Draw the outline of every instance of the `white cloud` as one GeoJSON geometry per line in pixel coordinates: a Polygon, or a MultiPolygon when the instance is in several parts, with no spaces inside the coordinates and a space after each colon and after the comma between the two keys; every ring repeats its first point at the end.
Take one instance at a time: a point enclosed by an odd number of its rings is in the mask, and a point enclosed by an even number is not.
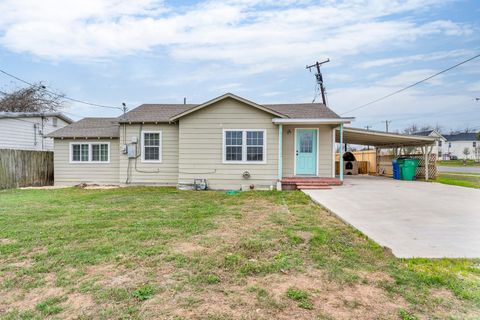
{"type": "Polygon", "coordinates": [[[280,67],[286,64],[303,64],[320,56],[335,55],[337,60],[344,56],[381,48],[387,43],[393,46],[429,35],[440,34],[456,36],[470,33],[469,27],[442,20],[424,23],[389,19],[390,15],[425,9],[438,4],[439,0],[384,1],[367,0],[359,1],[330,1],[319,4],[313,1],[226,1],[214,0],[179,9],[168,7],[161,1],[147,0],[134,1],[126,0],[86,0],[67,3],[61,0],[29,1],[6,0],[0,3],[0,12],[9,12],[0,16],[0,44],[15,52],[28,53],[51,60],[85,60],[109,58],[151,51],[159,47],[165,48],[173,58],[186,60],[225,61],[246,66],[243,72],[252,74],[280,67]],[[261,9],[268,5],[268,10],[261,9]]]}
{"type": "MultiPolygon", "coordinates": [[[[381,121],[388,120],[392,121],[391,128],[396,129],[401,129],[412,123],[434,125],[438,123],[447,129],[451,129],[467,125],[478,126],[480,116],[475,113],[479,105],[474,101],[471,96],[463,94],[452,94],[439,92],[426,94],[423,89],[414,88],[390,98],[344,115],[356,117],[353,127],[361,127],[368,125],[383,131],[385,124],[381,121]]],[[[392,92],[392,88],[380,85],[362,87],[354,87],[331,90],[329,97],[330,104],[335,107],[335,111],[340,114],[352,109],[366,102],[371,101],[392,92]]]]}
{"type": "Polygon", "coordinates": [[[467,86],[467,90],[471,92],[473,92],[480,96],[480,81],[476,81],[478,82],[471,83],[471,84],[467,86]]]}
{"type": "MultiPolygon", "coordinates": [[[[428,69],[420,69],[416,70],[413,70],[402,72],[399,74],[382,80],[378,83],[384,86],[403,87],[424,79],[438,72],[438,70],[428,69]]],[[[442,84],[442,75],[436,77],[425,82],[431,85],[438,85],[442,84]]]]}
{"type": "Polygon", "coordinates": [[[396,57],[380,59],[373,60],[362,63],[359,66],[360,68],[365,69],[373,67],[377,67],[394,66],[402,65],[414,62],[425,62],[429,61],[440,60],[448,58],[467,57],[471,56],[475,53],[471,50],[453,50],[449,51],[445,51],[433,52],[426,54],[417,54],[413,55],[396,57]]]}

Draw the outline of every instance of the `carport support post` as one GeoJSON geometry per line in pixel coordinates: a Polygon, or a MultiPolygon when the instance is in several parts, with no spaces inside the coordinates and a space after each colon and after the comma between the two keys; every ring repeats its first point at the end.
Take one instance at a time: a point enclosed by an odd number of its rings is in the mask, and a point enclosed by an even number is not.
{"type": "Polygon", "coordinates": [[[282,167],[283,163],[283,158],[282,153],[283,153],[282,149],[283,143],[283,124],[279,124],[278,135],[278,171],[277,173],[278,177],[277,186],[277,190],[281,191],[282,190],[282,186],[281,182],[283,173],[283,169],[282,167]]]}
{"type": "Polygon", "coordinates": [[[341,123],[340,126],[340,138],[339,145],[340,143],[339,162],[339,172],[340,180],[343,181],[344,179],[344,174],[343,155],[343,123],[341,123]]]}
{"type": "Polygon", "coordinates": [[[429,179],[429,156],[431,149],[431,147],[429,151],[429,147],[427,146],[424,147],[425,164],[424,169],[425,167],[425,180],[428,181],[429,179]]]}

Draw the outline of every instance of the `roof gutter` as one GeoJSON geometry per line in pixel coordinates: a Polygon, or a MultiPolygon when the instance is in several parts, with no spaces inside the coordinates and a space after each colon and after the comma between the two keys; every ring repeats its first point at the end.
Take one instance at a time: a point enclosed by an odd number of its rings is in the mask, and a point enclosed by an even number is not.
{"type": "Polygon", "coordinates": [[[346,117],[348,118],[293,118],[295,119],[289,118],[273,118],[272,121],[275,124],[347,124],[352,122],[355,118],[351,117],[346,117]]]}

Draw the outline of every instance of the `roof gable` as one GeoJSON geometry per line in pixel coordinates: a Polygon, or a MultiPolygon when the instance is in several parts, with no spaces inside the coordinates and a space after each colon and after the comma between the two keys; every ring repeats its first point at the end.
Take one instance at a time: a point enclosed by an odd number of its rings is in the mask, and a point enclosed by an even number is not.
{"type": "Polygon", "coordinates": [[[235,95],[231,93],[227,93],[208,101],[204,103],[188,109],[172,117],[170,120],[174,121],[184,116],[189,114],[207,107],[225,99],[230,98],[243,103],[250,106],[261,110],[281,118],[287,117],[285,115],[279,112],[265,106],[263,106],[243,98],[235,95]]]}
{"type": "Polygon", "coordinates": [[[430,130],[416,132],[412,133],[412,135],[423,136],[429,136],[441,138],[443,138],[445,137],[436,130],[434,129],[428,129],[430,130]]]}

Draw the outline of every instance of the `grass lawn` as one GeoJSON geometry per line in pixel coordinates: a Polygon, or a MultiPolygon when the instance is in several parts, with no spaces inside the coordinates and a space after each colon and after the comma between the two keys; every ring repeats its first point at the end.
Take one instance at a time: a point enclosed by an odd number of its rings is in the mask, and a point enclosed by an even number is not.
{"type": "Polygon", "coordinates": [[[456,167],[463,166],[467,166],[471,167],[480,166],[480,162],[476,162],[473,160],[467,160],[466,165],[464,165],[464,160],[460,159],[458,160],[438,160],[437,163],[438,166],[449,166],[456,167]]]}
{"type": "Polygon", "coordinates": [[[231,197],[222,192],[199,192],[153,187],[132,187],[120,189],[92,190],[74,188],[47,190],[9,190],[0,192],[0,319],[7,319],[263,319],[478,319],[480,315],[480,260],[456,259],[395,259],[384,249],[330,215],[301,192],[245,192],[231,197]]]}
{"type": "Polygon", "coordinates": [[[480,174],[468,173],[470,174],[458,173],[439,173],[436,182],[446,184],[466,187],[475,188],[480,188],[480,174]]]}

